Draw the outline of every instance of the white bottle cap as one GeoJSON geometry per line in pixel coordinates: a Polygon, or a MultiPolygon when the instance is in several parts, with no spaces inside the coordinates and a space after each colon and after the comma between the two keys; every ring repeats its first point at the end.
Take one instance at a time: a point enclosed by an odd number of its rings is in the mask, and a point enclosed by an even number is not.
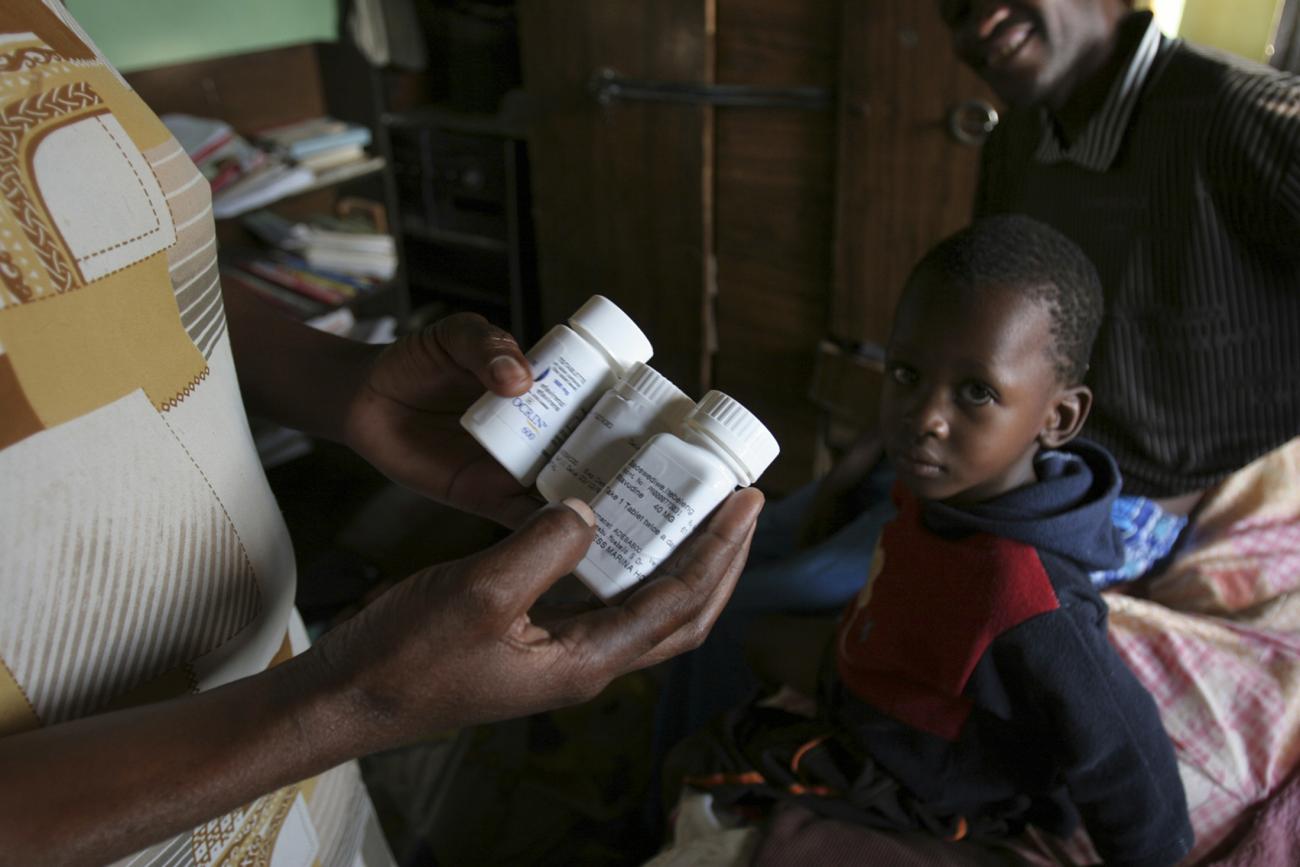
{"type": "Polygon", "coordinates": [[[773,435],[755,416],[739,403],[722,392],[714,390],[704,395],[695,410],[687,416],[684,424],[700,430],[725,449],[747,474],[744,485],[752,484],[779,454],[779,444],[773,435]]]}
{"type": "Polygon", "coordinates": [[[594,295],[568,319],[569,326],[600,349],[614,363],[616,375],[621,378],[634,363],[647,361],[653,354],[653,349],[649,340],[631,318],[612,302],[600,295],[594,295]]]}
{"type": "Polygon", "coordinates": [[[695,402],[664,376],[643,362],[636,362],[623,380],[616,387],[616,391],[626,395],[630,392],[644,401],[658,417],[657,421],[666,429],[676,428],[695,407],[695,402]]]}

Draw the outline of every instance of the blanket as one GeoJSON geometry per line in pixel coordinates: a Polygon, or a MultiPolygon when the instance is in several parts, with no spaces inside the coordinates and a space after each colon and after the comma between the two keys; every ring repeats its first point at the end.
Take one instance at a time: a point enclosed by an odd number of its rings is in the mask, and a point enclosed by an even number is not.
{"type": "Polygon", "coordinates": [[[1208,494],[1195,517],[1187,546],[1162,575],[1150,580],[1146,587],[1105,594],[1111,609],[1111,641],[1157,701],[1164,725],[1175,745],[1198,842],[1189,859],[1194,863],[1239,831],[1254,809],[1280,788],[1300,762],[1300,439],[1244,468],[1208,494]]]}

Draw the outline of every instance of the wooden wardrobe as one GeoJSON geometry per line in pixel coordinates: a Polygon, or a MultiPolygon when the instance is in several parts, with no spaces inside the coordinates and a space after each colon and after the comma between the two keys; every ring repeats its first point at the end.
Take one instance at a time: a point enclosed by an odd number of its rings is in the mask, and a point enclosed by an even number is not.
{"type": "Polygon", "coordinates": [[[980,133],[991,119],[988,90],[954,58],[935,3],[918,0],[527,0],[518,5],[524,83],[531,111],[529,131],[543,323],[560,322],[593,292],[610,296],[642,324],[657,348],[652,364],[695,396],[719,387],[754,410],[775,431],[784,451],[760,484],[772,493],[785,493],[824,470],[844,432],[872,424],[880,381],[878,359],[902,281],[925,248],[967,221],[974,191],[980,133]]]}

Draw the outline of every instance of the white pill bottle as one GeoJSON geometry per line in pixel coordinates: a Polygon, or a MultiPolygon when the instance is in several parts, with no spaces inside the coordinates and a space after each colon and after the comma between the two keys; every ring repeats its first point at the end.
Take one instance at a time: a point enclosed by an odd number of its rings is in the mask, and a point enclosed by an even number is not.
{"type": "Polygon", "coordinates": [[[556,325],[526,355],[533,372],[534,385],[526,394],[511,399],[487,392],[462,415],[461,425],[524,486],[531,485],[554,452],[579,423],[586,410],[637,362],[647,361],[653,352],[650,342],[630,317],[605,297],[596,294],[569,318],[567,325],[556,325]]]}
{"type": "Polygon", "coordinates": [[[643,362],[638,362],[614,387],[605,392],[562,444],[537,478],[538,491],[551,503],[571,497],[590,502],[650,437],[675,429],[695,407],[695,402],[664,376],[643,362]]]}
{"type": "Polygon", "coordinates": [[[709,391],[673,433],[656,434],[621,469],[590,505],[596,516],[596,539],[574,574],[605,602],[644,579],[736,488],[751,485],[779,454],[779,445],[767,428],[743,406],[720,391],[709,391]]]}

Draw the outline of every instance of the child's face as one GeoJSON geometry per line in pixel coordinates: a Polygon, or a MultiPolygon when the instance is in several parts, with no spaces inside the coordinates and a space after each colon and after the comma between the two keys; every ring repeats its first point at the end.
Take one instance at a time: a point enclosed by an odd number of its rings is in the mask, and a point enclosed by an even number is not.
{"type": "Polygon", "coordinates": [[[942,290],[941,278],[922,274],[911,280],[897,311],[887,351],[885,385],[882,392],[880,422],[886,450],[896,467],[898,477],[918,498],[961,504],[981,502],[1034,480],[1033,459],[1041,444],[1058,445],[1073,436],[1073,432],[1061,439],[1051,433],[1060,428],[1060,401],[1070,390],[1061,385],[1051,357],[1050,308],[1013,291],[995,288],[973,297],[942,290]]]}

